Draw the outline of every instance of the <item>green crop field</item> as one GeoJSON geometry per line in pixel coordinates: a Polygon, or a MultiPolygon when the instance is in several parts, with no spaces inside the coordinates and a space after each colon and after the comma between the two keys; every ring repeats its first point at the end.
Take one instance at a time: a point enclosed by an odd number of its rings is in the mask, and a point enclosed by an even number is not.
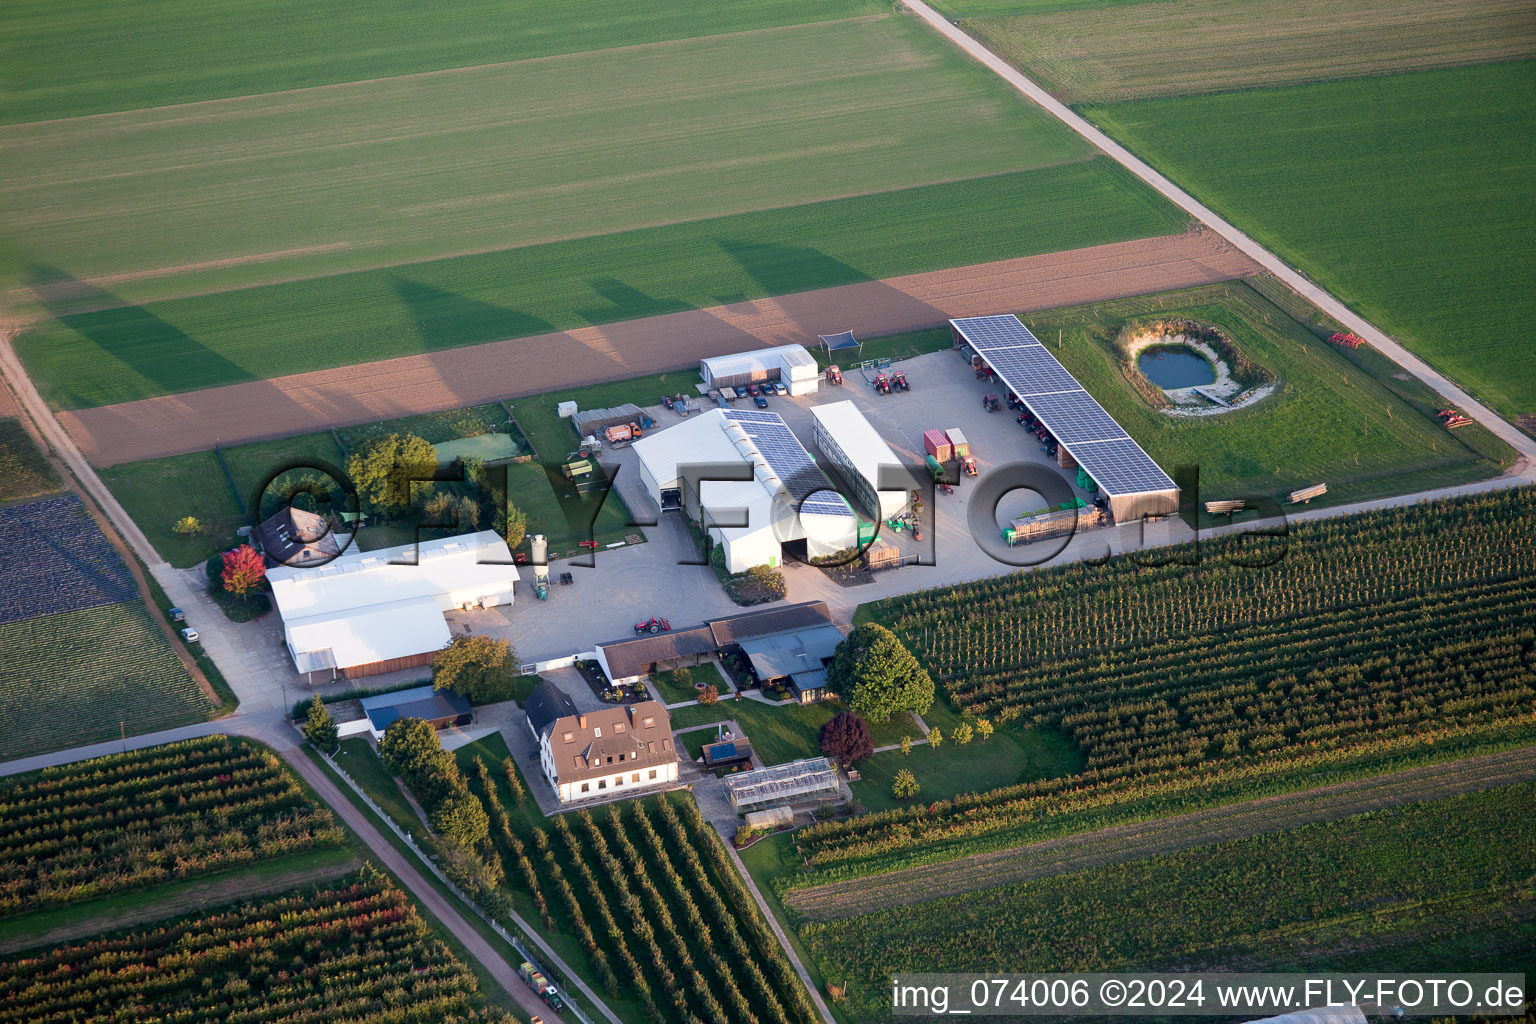
{"type": "Polygon", "coordinates": [[[140,602],[132,601],[0,624],[0,659],[9,669],[0,690],[0,720],[9,723],[0,738],[0,760],[117,738],[122,730],[131,735],[205,720],[210,712],[210,704],[140,602]]]}
{"type": "Polygon", "coordinates": [[[0,217],[8,226],[13,257],[0,271],[0,287],[34,289],[49,312],[57,313],[379,266],[397,266],[454,253],[480,252],[1049,165],[1086,158],[1089,148],[986,72],[959,59],[910,18],[884,17],[764,31],[210,102],[0,128],[9,174],[0,187],[0,217]]]}
{"type": "Polygon", "coordinates": [[[1517,59],[1536,55],[1536,18],[1529,0],[1296,0],[1281,7],[1261,0],[1174,0],[1110,6],[968,3],[951,4],[966,16],[962,26],[1069,103],[1102,103],[1356,77],[1382,73],[1517,59]]]}
{"type": "Polygon", "coordinates": [[[1506,416],[1536,412],[1536,367],[1526,338],[1536,314],[1536,252],[1528,243],[1536,227],[1536,166],[1529,158],[1536,132],[1536,62],[1519,62],[1257,91],[1089,108],[1085,114],[1298,269],[1309,275],[1506,416]]]}
{"type": "Polygon", "coordinates": [[[360,80],[855,16],[881,10],[869,0],[754,0],[750,3],[713,3],[706,0],[663,0],[642,4],[619,0],[525,0],[512,11],[494,0],[446,0],[425,6],[408,0],[379,0],[366,5],[316,4],[301,0],[155,0],[127,5],[101,0],[17,0],[0,9],[0,38],[6,39],[6,61],[0,65],[0,123],[14,123],[188,102],[360,80]]]}
{"type": "Polygon", "coordinates": [[[794,25],[788,0],[760,16],[770,27],[692,38],[248,94],[0,127],[10,173],[0,185],[0,306],[36,325],[17,346],[47,397],[59,407],[80,407],[901,274],[1180,231],[1186,220],[992,75],[960,57],[911,17],[887,13],[794,25]]]}
{"type": "Polygon", "coordinates": [[[1480,425],[1449,432],[1432,417],[1441,406],[1425,386],[1393,376],[1398,367],[1368,349],[1349,351],[1330,345],[1246,283],[1234,283],[1026,315],[1025,320],[1061,361],[1146,450],[1164,467],[1199,466],[1203,499],[1246,496],[1282,499],[1293,489],[1324,481],[1329,484],[1328,502],[1344,502],[1464,483],[1493,476],[1512,460],[1515,453],[1480,425]],[[1112,341],[1124,322],[1166,316],[1186,317],[1219,327],[1249,358],[1280,378],[1279,391],[1249,407],[1209,417],[1171,417],[1151,407],[1128,385],[1112,341]]]}
{"type": "Polygon", "coordinates": [[[1427,970],[1528,970],[1536,936],[1530,893],[1536,881],[1536,831],[1530,810],[1534,787],[1526,784],[1381,811],[1281,832],[828,922],[805,924],[800,934],[828,981],[851,987],[846,1008],[852,1021],[884,1019],[889,1007],[889,974],[910,971],[1061,971],[1233,969],[1298,971],[1391,970],[1406,962],[1427,970]]]}

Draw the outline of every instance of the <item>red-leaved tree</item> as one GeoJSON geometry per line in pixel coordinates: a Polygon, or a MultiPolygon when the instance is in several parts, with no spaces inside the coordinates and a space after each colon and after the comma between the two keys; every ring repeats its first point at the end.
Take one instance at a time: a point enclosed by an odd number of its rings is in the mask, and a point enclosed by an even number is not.
{"type": "Polygon", "coordinates": [[[226,553],[223,558],[222,585],[225,591],[236,596],[243,596],[259,585],[265,574],[265,564],[263,556],[250,545],[243,545],[226,553]]]}

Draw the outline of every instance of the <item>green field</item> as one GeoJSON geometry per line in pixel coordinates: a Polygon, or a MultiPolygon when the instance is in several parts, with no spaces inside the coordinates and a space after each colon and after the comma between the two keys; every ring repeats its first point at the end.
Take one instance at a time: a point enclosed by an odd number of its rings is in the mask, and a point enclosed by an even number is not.
{"type": "Polygon", "coordinates": [[[115,739],[124,731],[131,735],[203,721],[212,707],[140,602],[132,601],[0,624],[0,660],[8,669],[0,689],[0,720],[9,723],[0,738],[0,761],[52,750],[115,739]]]}
{"type": "MultiPolygon", "coordinates": [[[[1186,219],[985,70],[961,58],[913,17],[886,13],[799,25],[781,23],[799,8],[787,1],[743,18],[751,30],[453,68],[431,75],[382,77],[0,127],[11,173],[0,185],[0,305],[36,323],[17,346],[50,402],[81,407],[915,272],[1181,231],[1186,219]]],[[[160,14],[174,24],[182,5],[163,2],[160,14]]],[[[178,81],[174,67],[156,76],[161,85],[178,81]]]]}
{"type": "Polygon", "coordinates": [[[803,926],[801,936],[829,981],[852,985],[846,1007],[854,1021],[884,1019],[889,1009],[888,974],[900,971],[1053,971],[1246,969],[1255,971],[1390,970],[1408,962],[1427,970],[1529,970],[1536,934],[1531,895],[1536,879],[1536,835],[1530,814],[1533,786],[1526,784],[1428,803],[1411,805],[1239,841],[956,896],[875,914],[803,926]]]}
{"type": "Polygon", "coordinates": [[[1348,78],[1401,71],[1518,59],[1536,55],[1536,23],[1529,0],[1299,0],[1280,7],[1262,0],[1174,0],[1128,4],[1020,4],[950,3],[967,17],[961,26],[1069,103],[1101,103],[1348,78]]]}
{"type": "Polygon", "coordinates": [[[37,497],[61,490],[62,484],[48,460],[37,447],[18,418],[0,416],[0,504],[37,497]]]}
{"type": "Polygon", "coordinates": [[[1264,496],[1282,499],[1293,489],[1321,482],[1329,483],[1329,504],[1413,492],[1488,478],[1513,460],[1513,451],[1479,425],[1448,431],[1432,417],[1443,404],[1419,382],[1397,379],[1398,367],[1368,348],[1350,351],[1329,344],[1246,283],[1236,283],[1025,315],[1032,330],[1120,424],[1164,467],[1198,465],[1203,499],[1264,496]],[[1221,328],[1248,357],[1281,379],[1278,392],[1246,408],[1207,417],[1171,417],[1147,404],[1128,386],[1112,341],[1125,321],[1164,316],[1184,316],[1221,328]]]}
{"type": "Polygon", "coordinates": [[[449,0],[425,6],[406,0],[384,0],[366,5],[318,5],[300,0],[263,0],[259,2],[156,0],[126,6],[97,0],[17,0],[0,11],[0,38],[6,39],[6,60],[0,67],[0,123],[14,123],[197,101],[555,55],[858,16],[882,10],[869,0],[764,0],[724,4],[685,0],[667,0],[639,5],[621,0],[534,0],[517,4],[515,15],[495,0],[449,0]]]}
{"type": "Polygon", "coordinates": [[[1536,412],[1536,364],[1523,340],[1536,313],[1536,256],[1527,241],[1536,227],[1536,166],[1528,159],[1536,130],[1536,62],[1521,62],[1259,91],[1091,108],[1084,113],[1215,209],[1507,416],[1536,412]]]}
{"type": "Polygon", "coordinates": [[[1053,165],[1088,157],[1089,147],[983,70],[959,59],[914,19],[887,16],[677,42],[228,100],[0,129],[10,172],[0,187],[0,215],[11,239],[9,267],[0,263],[0,287],[35,289],[53,314],[382,266],[395,267],[456,253],[496,251],[565,239],[1053,165]]]}
{"type": "MultiPolygon", "coordinates": [[[[15,346],[47,398],[60,407],[92,406],[327,367],[341,360],[386,358],[949,267],[1180,232],[1186,220],[1111,162],[1103,158],[1060,166],[477,255],[75,315],[66,314],[18,337],[15,346]]],[[[507,380],[507,393],[519,393],[518,380],[507,380]]]]}

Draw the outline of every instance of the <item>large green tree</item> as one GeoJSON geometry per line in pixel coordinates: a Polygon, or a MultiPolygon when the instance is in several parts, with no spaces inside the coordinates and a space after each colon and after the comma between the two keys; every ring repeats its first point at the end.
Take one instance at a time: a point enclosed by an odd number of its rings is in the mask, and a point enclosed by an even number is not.
{"type": "Polygon", "coordinates": [[[887,721],[891,715],[906,712],[926,713],[933,704],[934,686],[932,679],[902,643],[889,629],[877,624],[866,624],[855,628],[838,646],[827,673],[828,684],[844,699],[850,712],[872,721],[887,721]]]}
{"type": "Polygon", "coordinates": [[[461,634],[453,637],[452,642],[435,656],[432,665],[434,689],[452,689],[476,704],[512,699],[518,674],[515,651],[509,642],[481,635],[461,634]]]}
{"type": "Polygon", "coordinates": [[[365,508],[385,514],[399,513],[411,504],[411,480],[431,480],[437,468],[435,448],[423,438],[409,434],[391,434],[374,440],[348,457],[346,469],[365,508]]]}
{"type": "Polygon", "coordinates": [[[332,751],[336,748],[338,740],[338,727],[333,717],[319,696],[312,699],[302,731],[308,741],[317,748],[326,751],[332,751]]]}
{"type": "Polygon", "coordinates": [[[379,743],[379,757],[389,771],[402,779],[429,813],[449,796],[468,789],[452,754],[442,749],[438,735],[431,725],[421,719],[412,717],[399,719],[389,725],[379,743]]]}

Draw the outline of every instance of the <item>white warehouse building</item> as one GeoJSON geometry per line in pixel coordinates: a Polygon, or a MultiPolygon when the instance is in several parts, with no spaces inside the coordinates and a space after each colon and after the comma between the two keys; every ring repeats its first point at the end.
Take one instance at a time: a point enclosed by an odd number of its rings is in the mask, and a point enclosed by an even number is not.
{"type": "Polygon", "coordinates": [[[814,421],[813,442],[822,456],[838,468],[850,492],[868,513],[884,521],[898,514],[910,505],[913,491],[919,486],[900,459],[851,400],[812,407],[810,411],[814,421]]]}
{"type": "Polygon", "coordinates": [[[707,530],[712,543],[723,551],[728,571],[738,573],[759,565],[779,566],[786,544],[802,557],[824,557],[857,545],[858,520],[847,501],[835,490],[779,415],[769,411],[713,409],[635,442],[642,484],[661,510],[681,510],[707,530]],[[714,477],[735,473],[740,479],[703,479],[705,466],[715,468],[714,477]]]}
{"type": "Polygon", "coordinates": [[[728,388],[772,381],[782,382],[792,397],[816,394],[820,377],[816,361],[802,345],[787,345],[703,359],[700,364],[701,375],[709,388],[728,388]]]}
{"type": "Polygon", "coordinates": [[[446,610],[511,605],[518,572],[505,540],[493,530],[365,552],[350,551],[318,567],[275,566],[266,573],[284,626],[284,640],[299,673],[323,672],[353,678],[431,664],[432,657],[450,642],[451,635],[443,614],[446,610]]]}

